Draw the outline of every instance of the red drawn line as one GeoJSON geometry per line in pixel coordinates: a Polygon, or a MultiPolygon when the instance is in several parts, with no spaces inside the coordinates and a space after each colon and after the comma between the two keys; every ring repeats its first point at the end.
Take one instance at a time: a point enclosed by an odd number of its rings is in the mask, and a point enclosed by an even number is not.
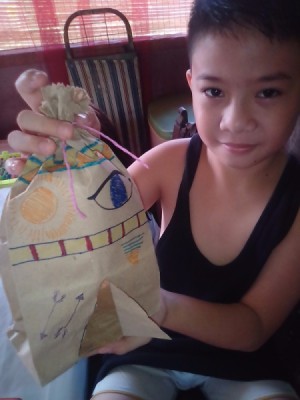
{"type": "Polygon", "coordinates": [[[59,240],[58,243],[60,247],[61,251],[61,255],[64,256],[68,255],[67,254],[64,242],[64,240],[59,240]]]}
{"type": "Polygon", "coordinates": [[[39,260],[39,257],[37,252],[36,247],[34,244],[30,244],[32,245],[29,245],[30,250],[34,260],[37,261],[39,260]]]}
{"type": "Polygon", "coordinates": [[[140,216],[140,214],[136,214],[136,216],[138,223],[138,227],[142,226],[141,225],[140,216]]]}
{"type": "Polygon", "coordinates": [[[108,239],[108,243],[111,244],[112,244],[112,239],[111,228],[108,228],[107,231],[108,239]]]}
{"type": "Polygon", "coordinates": [[[90,251],[94,250],[93,249],[93,246],[91,240],[89,236],[86,236],[85,238],[87,250],[90,251]]]}

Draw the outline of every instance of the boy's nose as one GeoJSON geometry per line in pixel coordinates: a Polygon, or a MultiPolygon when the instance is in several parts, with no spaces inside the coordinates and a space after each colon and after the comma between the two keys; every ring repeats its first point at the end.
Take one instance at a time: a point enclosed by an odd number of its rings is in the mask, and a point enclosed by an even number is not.
{"type": "Polygon", "coordinates": [[[222,117],[220,123],[220,129],[224,131],[229,131],[233,133],[252,132],[256,127],[256,121],[255,116],[249,105],[240,101],[232,101],[223,111],[222,117]]]}

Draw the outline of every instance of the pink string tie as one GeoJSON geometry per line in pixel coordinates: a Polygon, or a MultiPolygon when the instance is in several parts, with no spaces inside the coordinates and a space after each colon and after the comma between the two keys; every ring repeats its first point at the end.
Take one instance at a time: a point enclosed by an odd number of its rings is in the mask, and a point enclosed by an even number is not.
{"type": "MultiPolygon", "coordinates": [[[[67,155],[66,150],[67,145],[66,141],[62,141],[62,149],[64,161],[67,171],[69,180],[71,199],[74,209],[81,219],[85,219],[86,215],[80,210],[77,202],[74,187],[74,181],[70,165],[67,159],[67,155]]],[[[73,125],[76,127],[86,130],[99,138],[103,137],[105,139],[109,141],[118,148],[130,156],[135,160],[141,163],[145,168],[149,169],[149,166],[143,161],[124,147],[122,146],[114,140],[109,137],[102,132],[90,127],[84,125],[80,125],[74,122],[73,125]]]]}

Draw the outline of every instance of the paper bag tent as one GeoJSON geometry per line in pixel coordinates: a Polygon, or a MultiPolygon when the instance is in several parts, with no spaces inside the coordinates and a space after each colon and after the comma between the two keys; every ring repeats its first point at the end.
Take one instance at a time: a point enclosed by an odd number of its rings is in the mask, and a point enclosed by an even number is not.
{"type": "MultiPolygon", "coordinates": [[[[105,143],[82,129],[76,129],[76,137],[61,147],[58,142],[56,154],[48,158],[30,157],[22,174],[13,187],[4,209],[1,225],[2,251],[2,272],[4,284],[14,319],[14,326],[9,333],[9,337],[22,357],[44,385],[75,363],[79,358],[102,346],[123,336],[139,336],[168,338],[149,317],[159,308],[159,274],[147,217],[136,188],[124,167],[105,143]]],[[[43,89],[44,101],[40,111],[51,117],[73,121],[75,114],[86,112],[89,102],[86,92],[82,89],[60,85],[52,85],[43,89]]]]}

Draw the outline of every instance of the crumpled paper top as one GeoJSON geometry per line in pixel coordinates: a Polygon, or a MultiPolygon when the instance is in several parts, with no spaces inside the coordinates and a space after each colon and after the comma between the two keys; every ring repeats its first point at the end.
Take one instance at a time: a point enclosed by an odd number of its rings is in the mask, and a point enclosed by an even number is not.
{"type": "Polygon", "coordinates": [[[90,98],[85,89],[78,87],[70,86],[60,83],[56,84],[53,84],[46,86],[41,89],[43,98],[42,103],[39,109],[41,113],[51,118],[72,122],[75,120],[76,115],[81,114],[86,114],[88,110],[90,102],[90,98]]]}

